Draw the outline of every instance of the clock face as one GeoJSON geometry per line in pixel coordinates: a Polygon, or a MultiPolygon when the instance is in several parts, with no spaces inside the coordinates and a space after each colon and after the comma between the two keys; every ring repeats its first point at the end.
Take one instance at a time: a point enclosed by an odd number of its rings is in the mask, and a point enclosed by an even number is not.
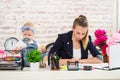
{"type": "Polygon", "coordinates": [[[11,37],[9,38],[5,41],[4,46],[6,50],[13,50],[15,48],[16,44],[18,41],[18,39],[14,37],[11,37]]]}

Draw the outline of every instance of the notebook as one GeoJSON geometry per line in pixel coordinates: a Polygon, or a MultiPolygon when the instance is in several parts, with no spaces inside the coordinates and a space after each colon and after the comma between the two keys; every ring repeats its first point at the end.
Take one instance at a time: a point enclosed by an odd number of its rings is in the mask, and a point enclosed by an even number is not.
{"type": "Polygon", "coordinates": [[[109,70],[113,70],[120,69],[120,43],[119,45],[116,45],[110,46],[110,47],[109,51],[110,49],[109,56],[109,61],[108,66],[105,66],[101,68],[96,68],[96,69],[109,70]]]}

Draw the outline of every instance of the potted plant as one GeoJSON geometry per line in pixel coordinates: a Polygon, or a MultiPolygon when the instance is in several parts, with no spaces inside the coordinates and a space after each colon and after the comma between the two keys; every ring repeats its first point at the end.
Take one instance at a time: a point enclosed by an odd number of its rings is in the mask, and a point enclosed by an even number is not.
{"type": "Polygon", "coordinates": [[[43,60],[42,53],[36,49],[32,49],[34,50],[30,50],[26,55],[28,63],[29,61],[30,63],[31,70],[38,70],[39,68],[39,62],[41,62],[43,60]]]}

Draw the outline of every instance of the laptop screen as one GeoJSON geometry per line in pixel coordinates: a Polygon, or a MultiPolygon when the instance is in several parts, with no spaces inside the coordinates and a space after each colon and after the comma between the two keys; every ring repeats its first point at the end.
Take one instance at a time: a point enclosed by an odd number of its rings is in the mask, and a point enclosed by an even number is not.
{"type": "Polygon", "coordinates": [[[116,68],[120,67],[120,43],[119,45],[114,45],[109,47],[111,48],[108,50],[110,50],[109,57],[109,68],[116,68]]]}

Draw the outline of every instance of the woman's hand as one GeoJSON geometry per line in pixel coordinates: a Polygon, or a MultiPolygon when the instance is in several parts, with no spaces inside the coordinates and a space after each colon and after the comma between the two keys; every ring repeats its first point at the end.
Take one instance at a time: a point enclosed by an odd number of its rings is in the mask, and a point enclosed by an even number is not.
{"type": "Polygon", "coordinates": [[[95,57],[92,58],[84,59],[79,60],[80,63],[86,64],[89,63],[87,64],[92,64],[103,63],[103,61],[95,57]]]}
{"type": "Polygon", "coordinates": [[[68,59],[69,62],[73,62],[80,61],[74,58],[70,59],[68,59]]]}
{"type": "Polygon", "coordinates": [[[45,53],[46,51],[46,49],[44,45],[42,45],[40,50],[41,50],[42,53],[45,53]]]}
{"type": "Polygon", "coordinates": [[[72,58],[70,59],[60,59],[59,61],[60,65],[67,65],[68,60],[70,62],[74,62],[78,61],[78,59],[72,58]]]}

